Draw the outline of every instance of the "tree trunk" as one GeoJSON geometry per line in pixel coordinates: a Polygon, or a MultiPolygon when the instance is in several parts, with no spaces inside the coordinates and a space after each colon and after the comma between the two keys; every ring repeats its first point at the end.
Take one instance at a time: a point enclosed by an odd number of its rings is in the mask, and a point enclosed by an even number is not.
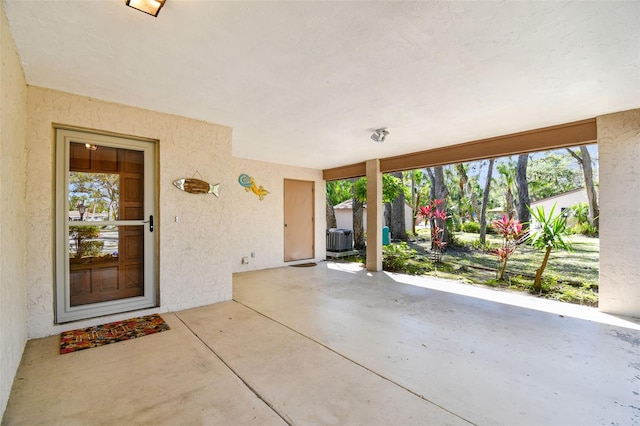
{"type": "Polygon", "coordinates": [[[415,183],[415,176],[414,171],[411,171],[411,184],[412,208],[413,212],[412,217],[412,223],[411,225],[412,233],[415,237],[416,233],[416,222],[415,217],[417,214],[417,210],[419,196],[416,192],[415,183]]]}
{"type": "Polygon", "coordinates": [[[434,183],[435,179],[433,168],[426,168],[427,173],[431,181],[431,185],[429,189],[430,195],[431,200],[434,200],[436,198],[435,191],[435,187],[434,183]]]}
{"type": "MultiPolygon", "coordinates": [[[[530,200],[528,188],[527,171],[528,160],[529,154],[521,154],[518,158],[518,162],[516,174],[516,182],[518,190],[518,195],[517,218],[522,223],[530,223],[530,211],[529,213],[530,200]]],[[[526,225],[527,229],[528,225],[526,225]]]]}
{"type": "Polygon", "coordinates": [[[467,191],[469,195],[470,201],[473,211],[474,216],[473,220],[477,222],[480,212],[480,211],[475,193],[471,181],[467,181],[467,191]]]}
{"type": "Polygon", "coordinates": [[[467,216],[463,213],[462,204],[465,192],[467,188],[468,182],[468,177],[462,163],[458,163],[454,165],[454,166],[459,176],[459,182],[460,196],[458,202],[458,211],[460,218],[461,223],[465,223],[467,216]]]}
{"type": "MultiPolygon", "coordinates": [[[[427,170],[432,182],[431,191],[432,200],[440,199],[445,201],[439,206],[439,210],[446,211],[447,199],[449,195],[448,189],[445,182],[443,166],[437,166],[427,169],[427,170]]],[[[442,241],[449,243],[449,231],[446,225],[446,221],[439,220],[437,224],[443,230],[442,241]]],[[[433,248],[433,240],[432,242],[432,250],[433,248]]]]}
{"type": "Polygon", "coordinates": [[[591,157],[586,146],[580,146],[583,160],[583,170],[585,181],[585,187],[586,189],[590,207],[589,212],[589,220],[591,225],[597,230],[599,230],[599,208],[596,191],[593,178],[592,163],[591,157]]]}
{"type": "Polygon", "coordinates": [[[353,188],[353,198],[352,205],[353,219],[354,245],[354,249],[359,250],[364,250],[366,247],[365,242],[363,220],[363,203],[356,198],[355,194],[356,188],[355,190],[356,185],[354,183],[353,188]]]}
{"type": "Polygon", "coordinates": [[[513,194],[510,187],[507,187],[506,194],[505,193],[506,205],[506,213],[509,219],[513,218],[515,212],[514,203],[514,199],[513,194]]]}
{"type": "Polygon", "coordinates": [[[337,223],[334,209],[332,205],[330,204],[328,200],[326,202],[326,218],[327,228],[337,228],[337,223]]]}
{"type": "Polygon", "coordinates": [[[500,267],[498,271],[498,277],[497,275],[498,280],[502,280],[504,279],[504,275],[506,271],[507,261],[507,259],[503,260],[505,261],[500,262],[500,267]]]}
{"type": "MultiPolygon", "coordinates": [[[[397,197],[393,201],[391,205],[391,211],[390,232],[393,238],[399,240],[406,241],[408,238],[406,231],[405,214],[405,196],[404,191],[400,191],[397,197]]],[[[392,173],[392,176],[399,178],[402,182],[402,172],[392,173]]]]}
{"type": "Polygon", "coordinates": [[[586,189],[589,205],[589,224],[597,230],[599,229],[599,208],[597,198],[597,194],[594,183],[593,177],[592,162],[590,154],[586,146],[580,146],[581,156],[567,148],[567,150],[578,162],[582,168],[585,182],[585,191],[586,189]]]}
{"type": "Polygon", "coordinates": [[[486,213],[492,176],[494,161],[494,159],[490,159],[483,195],[481,210],[480,221],[480,242],[485,245],[486,239],[486,213]]]}
{"type": "Polygon", "coordinates": [[[391,203],[384,203],[383,218],[383,222],[385,226],[390,226],[392,219],[391,213],[392,209],[391,203]]]}
{"type": "Polygon", "coordinates": [[[552,248],[551,246],[548,246],[546,250],[544,258],[542,264],[538,270],[537,269],[533,287],[535,292],[536,291],[541,292],[542,288],[541,283],[541,278],[547,264],[552,248]]]}
{"type": "MultiPolygon", "coordinates": [[[[473,212],[468,212],[471,220],[477,221],[480,211],[473,187],[473,186],[464,167],[463,163],[459,163],[454,166],[460,177],[460,186],[461,194],[465,193],[468,198],[472,208],[473,212]]],[[[461,217],[463,224],[466,217],[463,216],[461,211],[461,217]]]]}
{"type": "Polygon", "coordinates": [[[412,229],[413,234],[417,237],[416,228],[416,223],[417,219],[416,217],[418,213],[420,205],[420,193],[418,192],[415,197],[415,202],[413,208],[412,229]]]}

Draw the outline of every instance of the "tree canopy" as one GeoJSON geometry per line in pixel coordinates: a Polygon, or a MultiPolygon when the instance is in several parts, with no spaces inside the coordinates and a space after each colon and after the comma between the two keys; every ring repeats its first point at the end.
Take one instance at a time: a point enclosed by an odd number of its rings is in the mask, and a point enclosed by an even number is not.
{"type": "MultiPolygon", "coordinates": [[[[383,203],[392,203],[402,191],[406,200],[410,200],[415,215],[419,206],[427,204],[435,197],[432,192],[436,189],[440,195],[436,197],[445,199],[447,212],[456,228],[466,221],[481,221],[481,213],[499,207],[511,217],[518,211],[518,219],[528,213],[528,205],[523,205],[585,186],[585,178],[576,158],[577,154],[564,149],[545,152],[483,160],[442,166],[430,169],[419,169],[403,172],[401,179],[390,174],[383,174],[383,203]],[[434,174],[435,170],[442,170],[443,182],[434,174]],[[440,188],[433,188],[435,177],[440,188]],[[529,194],[522,194],[524,187],[529,194]]],[[[352,181],[346,180],[327,183],[327,201],[332,206],[354,197],[361,202],[366,202],[366,177],[352,181]]],[[[589,149],[596,161],[589,161],[593,168],[594,187],[597,187],[597,145],[579,148],[584,158],[584,150],[589,149]]],[[[492,217],[486,217],[485,221],[491,221],[492,217]]]]}

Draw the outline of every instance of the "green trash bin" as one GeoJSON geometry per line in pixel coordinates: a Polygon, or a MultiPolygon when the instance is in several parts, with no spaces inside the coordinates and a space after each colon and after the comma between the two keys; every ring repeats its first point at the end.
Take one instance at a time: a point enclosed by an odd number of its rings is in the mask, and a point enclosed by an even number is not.
{"type": "Polygon", "coordinates": [[[382,229],[382,244],[385,245],[389,245],[390,243],[390,236],[389,227],[387,226],[383,226],[382,229]]]}

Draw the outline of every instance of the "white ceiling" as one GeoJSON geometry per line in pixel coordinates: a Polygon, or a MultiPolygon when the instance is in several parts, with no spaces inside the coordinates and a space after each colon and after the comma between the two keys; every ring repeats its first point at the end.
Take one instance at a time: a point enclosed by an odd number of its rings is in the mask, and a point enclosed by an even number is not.
{"type": "Polygon", "coordinates": [[[233,156],[322,169],[579,120],[603,114],[640,107],[640,2],[634,2],[431,2],[326,1],[232,2],[168,0],[157,19],[127,7],[122,0],[53,1],[3,0],[28,83],[120,103],[194,118],[233,127],[233,156]],[[383,144],[370,140],[371,132],[383,126],[391,132],[383,144]]]}

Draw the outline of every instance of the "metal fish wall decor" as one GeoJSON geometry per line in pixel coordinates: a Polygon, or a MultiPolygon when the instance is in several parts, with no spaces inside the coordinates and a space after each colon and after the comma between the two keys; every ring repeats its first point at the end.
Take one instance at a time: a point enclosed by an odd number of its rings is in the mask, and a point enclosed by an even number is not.
{"type": "Polygon", "coordinates": [[[220,184],[210,184],[202,180],[193,178],[183,178],[177,180],[173,182],[174,186],[183,191],[194,194],[205,194],[209,193],[219,197],[220,191],[220,184]]]}

